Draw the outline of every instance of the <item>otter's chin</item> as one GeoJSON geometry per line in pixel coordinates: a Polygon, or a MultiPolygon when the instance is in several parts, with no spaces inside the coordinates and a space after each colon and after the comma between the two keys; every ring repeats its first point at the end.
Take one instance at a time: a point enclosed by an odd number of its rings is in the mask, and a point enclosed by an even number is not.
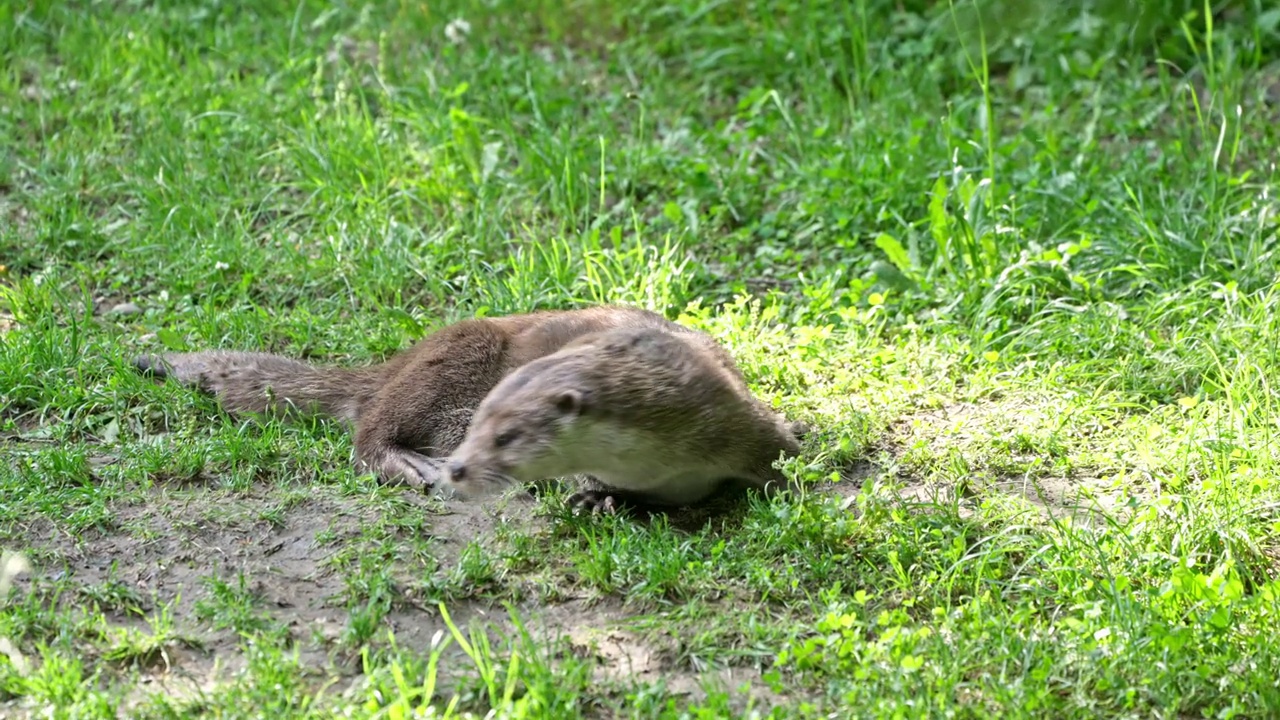
{"type": "Polygon", "coordinates": [[[486,473],[483,477],[461,481],[446,480],[444,484],[453,494],[456,498],[467,501],[483,500],[499,495],[519,481],[507,475],[495,473],[486,473]]]}
{"type": "Polygon", "coordinates": [[[536,482],[550,478],[562,477],[573,474],[577,471],[570,469],[571,463],[566,462],[562,454],[553,448],[548,452],[542,452],[536,457],[527,460],[514,467],[510,468],[507,474],[516,481],[524,483],[536,482]]]}
{"type": "Polygon", "coordinates": [[[488,491],[488,487],[472,482],[461,483],[447,482],[443,485],[444,494],[458,500],[469,501],[481,500],[489,497],[492,493],[488,491]]]}

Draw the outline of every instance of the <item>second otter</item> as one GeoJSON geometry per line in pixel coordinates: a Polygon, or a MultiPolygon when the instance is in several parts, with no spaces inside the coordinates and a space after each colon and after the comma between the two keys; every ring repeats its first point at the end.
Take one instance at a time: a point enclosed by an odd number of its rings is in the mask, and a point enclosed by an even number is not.
{"type": "Polygon", "coordinates": [[[787,486],[785,476],[773,466],[778,459],[799,453],[796,426],[752,395],[740,370],[726,351],[712,339],[699,333],[650,326],[616,328],[581,336],[558,351],[520,367],[496,385],[478,407],[464,440],[444,464],[447,483],[462,497],[482,497],[515,483],[580,474],[591,475],[603,486],[578,493],[571,502],[611,512],[619,499],[666,506],[687,505],[706,498],[726,482],[742,483],[768,492],[787,486]]]}

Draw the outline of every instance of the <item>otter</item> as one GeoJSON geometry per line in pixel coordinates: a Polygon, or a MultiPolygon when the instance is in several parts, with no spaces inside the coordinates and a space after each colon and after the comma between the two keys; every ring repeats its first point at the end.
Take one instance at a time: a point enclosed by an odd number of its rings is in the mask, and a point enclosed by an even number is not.
{"type": "Polygon", "coordinates": [[[475,411],[487,394],[514,370],[557,351],[584,335],[612,329],[653,329],[681,335],[695,332],[656,313],[632,307],[604,305],[585,308],[467,319],[443,327],[378,365],[350,368],[319,366],[269,353],[218,350],[144,355],[132,360],[137,371],[163,379],[167,378],[215,395],[221,407],[233,414],[289,417],[307,414],[333,417],[353,428],[356,466],[389,484],[405,484],[426,492],[440,484],[440,462],[460,445],[475,411]]]}
{"type": "Polygon", "coordinates": [[[463,441],[444,463],[444,484],[462,499],[480,499],[514,485],[573,475],[587,475],[593,483],[570,498],[570,504],[595,511],[615,512],[619,503],[664,507],[693,505],[730,482],[770,493],[790,486],[774,461],[798,454],[803,424],[789,422],[752,394],[743,375],[727,351],[710,337],[681,327],[636,324],[584,334],[553,353],[525,364],[500,381],[479,405],[463,441]]]}

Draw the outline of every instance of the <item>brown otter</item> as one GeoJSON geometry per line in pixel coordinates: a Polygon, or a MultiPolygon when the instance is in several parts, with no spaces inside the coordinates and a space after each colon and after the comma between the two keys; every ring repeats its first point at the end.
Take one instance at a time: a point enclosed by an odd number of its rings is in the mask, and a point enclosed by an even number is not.
{"type": "Polygon", "coordinates": [[[403,482],[424,490],[436,485],[440,476],[439,459],[450,454],[463,439],[474,412],[491,389],[516,368],[555,352],[581,336],[616,328],[655,329],[691,336],[695,332],[652,312],[618,305],[465,320],[444,327],[381,364],[360,368],[321,367],[272,354],[253,352],[213,351],[142,356],[134,360],[135,367],[143,373],[170,378],[214,394],[225,409],[233,413],[271,414],[310,413],[337,417],[355,428],[355,458],[360,469],[376,473],[384,482],[403,482]]]}
{"type": "Polygon", "coordinates": [[[522,366],[499,382],[478,407],[465,439],[445,463],[447,484],[462,498],[480,498],[514,484],[579,474],[591,475],[602,486],[577,493],[570,502],[612,512],[619,500],[664,506],[687,505],[704,499],[728,480],[770,492],[788,486],[785,477],[774,465],[775,460],[798,453],[801,424],[791,424],[751,394],[743,375],[727,352],[710,337],[679,327],[678,331],[662,325],[631,325],[583,335],[556,352],[522,366]]]}

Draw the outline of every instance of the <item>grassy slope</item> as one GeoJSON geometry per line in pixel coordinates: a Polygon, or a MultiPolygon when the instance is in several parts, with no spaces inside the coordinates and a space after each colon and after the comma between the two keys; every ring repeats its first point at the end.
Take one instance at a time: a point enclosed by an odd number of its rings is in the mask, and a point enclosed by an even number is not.
{"type": "Polygon", "coordinates": [[[126,708],[163,718],[198,709],[225,716],[373,713],[399,701],[414,706],[436,650],[440,601],[461,618],[501,621],[469,663],[443,663],[461,710],[520,716],[721,716],[753,709],[789,717],[850,707],[865,715],[1254,716],[1280,711],[1277,446],[1276,194],[1280,99],[1277,14],[1245,2],[1208,21],[1192,7],[1157,2],[1139,24],[1021,4],[990,5],[980,32],[970,11],[875,2],[449,2],[433,3],[5,3],[0,11],[0,355],[0,541],[35,565],[0,612],[0,628],[30,664],[0,661],[0,694],[12,709],[60,708],[90,717],[126,708]],[[189,393],[134,378],[123,361],[143,347],[259,347],[336,363],[376,360],[451,318],[607,300],[641,303],[710,330],[729,345],[763,395],[822,429],[792,471],[811,479],[812,497],[746,504],[705,521],[566,517],[555,496],[464,522],[348,471],[349,440],[334,427],[237,424],[189,393]],[[232,669],[223,692],[200,692],[213,656],[232,669]],[[180,691],[149,686],[186,668],[198,679],[180,691]],[[263,567],[296,561],[296,575],[270,586],[263,567]],[[263,537],[288,549],[281,555],[235,551],[263,537]],[[502,604],[513,603],[530,631],[513,633],[502,604]],[[471,32],[450,43],[445,25],[466,18],[471,32]],[[569,643],[532,626],[571,631],[569,643]],[[1081,504],[1103,511],[1065,520],[1081,504]]]}

